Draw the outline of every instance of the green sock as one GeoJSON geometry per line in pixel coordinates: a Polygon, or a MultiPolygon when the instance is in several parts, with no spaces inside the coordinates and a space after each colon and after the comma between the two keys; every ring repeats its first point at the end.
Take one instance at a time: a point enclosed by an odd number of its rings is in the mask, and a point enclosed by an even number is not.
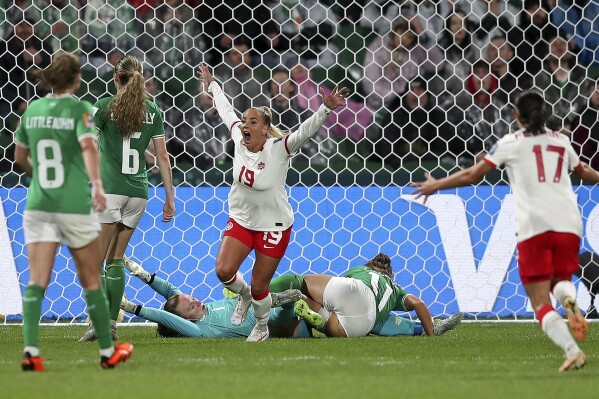
{"type": "Polygon", "coordinates": [[[280,292],[284,291],[288,289],[301,289],[304,281],[302,276],[295,274],[285,274],[272,279],[270,283],[269,288],[271,292],[280,292]]]}
{"type": "Polygon", "coordinates": [[[23,330],[24,344],[25,346],[38,347],[39,329],[39,322],[41,314],[41,307],[45,292],[45,289],[35,284],[31,284],[26,287],[23,298],[23,330]]]}
{"type": "Polygon", "coordinates": [[[111,320],[117,320],[120,308],[121,300],[125,290],[125,277],[124,263],[122,259],[111,259],[106,261],[106,293],[108,301],[111,320]]]}
{"type": "Polygon", "coordinates": [[[101,349],[105,349],[109,348],[113,345],[111,333],[111,324],[109,319],[108,304],[103,289],[94,290],[85,290],[85,298],[90,318],[94,327],[96,336],[101,349]]]}

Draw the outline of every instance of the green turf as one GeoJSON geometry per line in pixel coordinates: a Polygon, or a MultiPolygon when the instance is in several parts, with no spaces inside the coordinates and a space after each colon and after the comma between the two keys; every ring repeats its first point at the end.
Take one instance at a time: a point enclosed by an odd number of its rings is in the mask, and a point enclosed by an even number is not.
{"type": "Polygon", "coordinates": [[[268,342],[251,344],[239,339],[157,339],[153,329],[148,327],[123,327],[119,329],[121,337],[134,343],[136,350],[131,360],[113,370],[101,370],[97,363],[97,344],[75,342],[85,327],[45,327],[41,329],[42,355],[47,358],[45,373],[22,373],[19,364],[22,343],[20,327],[0,325],[0,398],[222,398],[226,397],[257,398],[420,398],[594,398],[599,397],[599,325],[591,325],[588,338],[581,346],[590,360],[584,370],[560,374],[556,371],[563,360],[560,351],[550,343],[535,323],[518,324],[468,323],[441,337],[398,337],[392,338],[370,337],[359,339],[317,339],[295,340],[272,339],[268,342]]]}

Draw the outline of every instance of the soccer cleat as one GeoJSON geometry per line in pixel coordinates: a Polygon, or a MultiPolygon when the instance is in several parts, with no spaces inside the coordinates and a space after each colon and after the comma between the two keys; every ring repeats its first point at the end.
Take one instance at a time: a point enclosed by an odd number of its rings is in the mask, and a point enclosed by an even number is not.
{"type": "Polygon", "coordinates": [[[123,255],[124,266],[129,270],[130,274],[140,279],[146,283],[149,283],[151,279],[152,275],[142,268],[142,266],[123,255]]]}
{"type": "Polygon", "coordinates": [[[271,292],[272,303],[271,307],[277,307],[296,302],[302,299],[302,295],[300,290],[295,289],[289,289],[282,292],[277,293],[271,292]]]}
{"type": "MultiPolygon", "coordinates": [[[[96,340],[97,338],[96,336],[94,327],[92,323],[89,323],[88,329],[86,331],[81,337],[78,342],[91,342],[96,340]]],[[[111,328],[111,332],[113,341],[117,341],[118,339],[118,335],[116,326],[112,325],[111,328]]]]}
{"type": "Polygon", "coordinates": [[[586,365],[586,359],[587,361],[585,354],[582,352],[580,352],[573,357],[565,360],[561,367],[559,368],[559,372],[561,372],[575,370],[582,368],[586,365]]]}
{"type": "Polygon", "coordinates": [[[582,313],[576,303],[576,301],[571,298],[567,298],[564,302],[564,308],[568,319],[571,332],[575,339],[579,341],[583,341],[586,337],[588,332],[588,324],[582,313]]]}
{"type": "Polygon", "coordinates": [[[248,342],[262,342],[268,339],[269,337],[269,331],[267,326],[263,326],[263,327],[256,324],[255,326],[246,340],[248,342]]]}
{"type": "Polygon", "coordinates": [[[433,325],[433,329],[435,336],[439,336],[444,334],[444,333],[453,329],[460,324],[464,317],[464,313],[460,312],[450,316],[446,319],[432,319],[433,325]]]}
{"type": "Polygon", "coordinates": [[[31,356],[29,352],[24,352],[21,363],[22,369],[24,371],[45,371],[45,366],[44,368],[43,362],[46,360],[38,356],[31,356]]]}
{"type": "Polygon", "coordinates": [[[129,343],[115,343],[115,350],[113,354],[110,358],[103,356],[101,358],[101,367],[105,369],[110,369],[114,368],[117,364],[122,363],[128,360],[131,356],[133,352],[133,345],[129,343]]]}
{"type": "Polygon", "coordinates": [[[313,326],[320,326],[323,322],[323,317],[318,313],[311,310],[308,305],[305,301],[301,299],[295,302],[294,309],[295,315],[303,319],[309,324],[313,326]]]}
{"type": "Polygon", "coordinates": [[[230,299],[234,299],[239,297],[239,294],[237,294],[233,292],[227,288],[223,288],[223,296],[226,298],[230,299]]]}
{"type": "Polygon", "coordinates": [[[97,338],[95,334],[95,330],[93,324],[90,322],[87,329],[84,334],[80,337],[79,342],[88,342],[95,341],[97,338]]]}
{"type": "Polygon", "coordinates": [[[235,308],[231,317],[231,324],[235,326],[241,325],[245,320],[247,316],[248,311],[253,301],[244,301],[239,297],[236,304],[235,308]]]}

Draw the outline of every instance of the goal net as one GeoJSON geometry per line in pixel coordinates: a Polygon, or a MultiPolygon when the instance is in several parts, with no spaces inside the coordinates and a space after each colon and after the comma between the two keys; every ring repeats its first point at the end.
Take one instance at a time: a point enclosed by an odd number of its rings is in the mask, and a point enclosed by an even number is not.
{"type": "MultiPolygon", "coordinates": [[[[518,277],[513,199],[502,172],[494,172],[479,186],[443,192],[424,203],[411,195],[410,182],[422,180],[426,171],[438,177],[472,164],[500,138],[514,128],[511,103],[524,88],[537,87],[553,107],[552,127],[570,135],[583,160],[596,165],[599,101],[596,14],[593,3],[548,0],[364,1],[297,0],[224,2],[215,0],[121,1],[112,0],[0,1],[0,300],[0,312],[9,321],[20,321],[22,293],[29,277],[22,218],[29,179],[14,164],[14,132],[28,102],[45,94],[31,81],[30,68],[48,66],[51,55],[61,49],[81,56],[83,81],[77,96],[92,103],[115,92],[112,67],[126,53],[143,59],[147,93],[163,111],[175,186],[177,212],[172,223],[161,223],[163,189],[152,155],[147,154],[150,195],[147,210],[131,240],[127,255],[191,295],[207,301],[222,299],[222,287],[214,272],[216,254],[227,219],[227,197],[232,176],[232,145],[229,134],[197,81],[195,70],[202,61],[210,67],[239,114],[251,106],[271,106],[275,124],[285,130],[294,130],[321,104],[318,88],[347,87],[352,94],[345,108],[332,114],[313,140],[291,162],[287,190],[296,216],[291,243],[276,273],[322,273],[337,275],[383,252],[391,257],[397,283],[426,302],[434,316],[446,316],[461,310],[474,319],[528,319],[534,315],[518,277]]],[[[68,249],[60,248],[42,311],[45,322],[78,322],[86,317],[85,304],[68,249]]],[[[599,251],[599,192],[577,183],[575,188],[585,227],[581,253],[599,251]]],[[[125,291],[130,300],[161,307],[164,301],[138,279],[130,278],[125,291]]],[[[593,300],[583,282],[576,277],[580,306],[587,308],[593,300]]],[[[253,259],[251,255],[240,268],[248,282],[253,259]]]]}

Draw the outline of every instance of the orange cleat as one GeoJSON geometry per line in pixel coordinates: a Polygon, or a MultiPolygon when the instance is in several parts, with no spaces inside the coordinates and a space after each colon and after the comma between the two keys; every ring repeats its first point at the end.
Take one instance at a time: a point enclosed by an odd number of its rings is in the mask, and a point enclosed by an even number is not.
{"type": "Polygon", "coordinates": [[[588,324],[582,313],[574,300],[568,297],[565,301],[564,308],[568,319],[571,332],[575,339],[579,341],[583,341],[586,337],[588,332],[588,324]]]}
{"type": "Polygon", "coordinates": [[[131,356],[134,348],[132,344],[128,343],[115,343],[115,351],[110,358],[103,356],[101,358],[101,367],[105,369],[110,369],[114,368],[117,364],[122,363],[128,360],[131,356]]]}
{"type": "Polygon", "coordinates": [[[38,356],[31,356],[29,352],[24,352],[21,363],[22,369],[24,371],[36,371],[40,372],[45,370],[43,363],[46,360],[38,356]]]}

